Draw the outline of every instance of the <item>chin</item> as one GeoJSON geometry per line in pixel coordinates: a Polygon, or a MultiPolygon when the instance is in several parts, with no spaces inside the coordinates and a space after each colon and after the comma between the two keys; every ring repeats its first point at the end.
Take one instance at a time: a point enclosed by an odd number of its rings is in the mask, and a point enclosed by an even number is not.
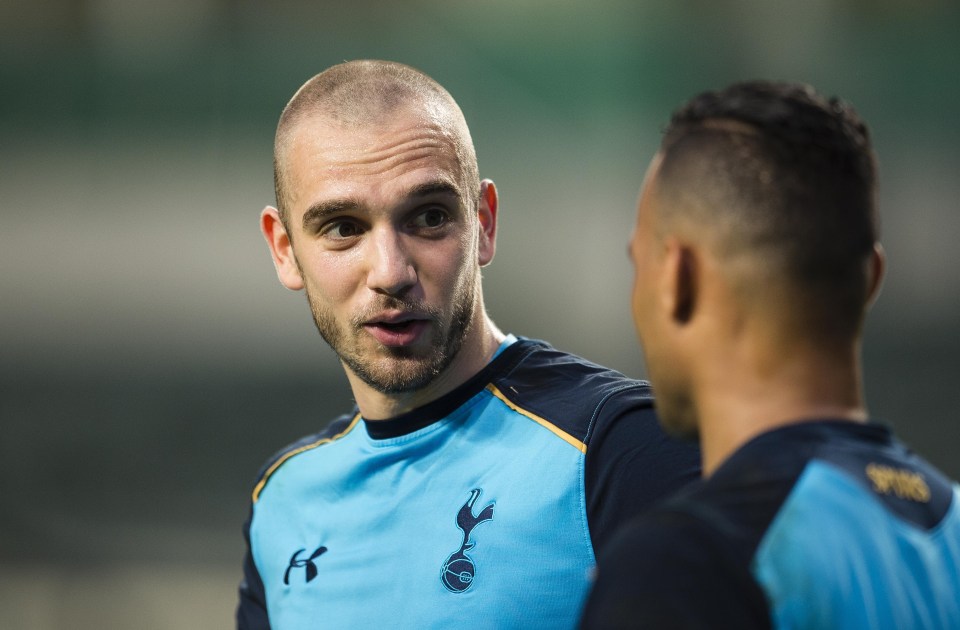
{"type": "Polygon", "coordinates": [[[394,358],[372,362],[358,361],[345,361],[356,375],[368,385],[379,392],[386,394],[398,394],[414,392],[424,388],[431,384],[443,369],[448,361],[439,364],[435,357],[417,358],[408,356],[404,358],[394,358]]]}

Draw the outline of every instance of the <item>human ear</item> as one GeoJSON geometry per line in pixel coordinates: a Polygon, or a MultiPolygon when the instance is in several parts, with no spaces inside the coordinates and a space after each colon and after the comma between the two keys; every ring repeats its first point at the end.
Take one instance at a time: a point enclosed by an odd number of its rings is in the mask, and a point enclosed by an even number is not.
{"type": "Polygon", "coordinates": [[[699,284],[699,273],[696,255],[693,250],[671,237],[665,244],[665,255],[664,274],[661,289],[661,299],[671,320],[678,325],[686,325],[693,317],[697,308],[699,284]]]}
{"type": "Polygon", "coordinates": [[[280,281],[287,289],[298,291],[304,287],[303,280],[293,250],[290,238],[276,208],[268,206],[262,212],[260,218],[260,228],[269,248],[280,281]]]}
{"type": "Polygon", "coordinates": [[[885,270],[885,252],[880,242],[875,242],[868,263],[868,267],[867,286],[868,290],[867,294],[866,307],[869,308],[879,295],[885,270]]]}
{"type": "Polygon", "coordinates": [[[484,179],[480,185],[480,198],[478,206],[478,215],[480,232],[479,239],[478,257],[480,266],[485,266],[491,262],[495,253],[498,204],[499,202],[496,187],[492,180],[484,179]]]}

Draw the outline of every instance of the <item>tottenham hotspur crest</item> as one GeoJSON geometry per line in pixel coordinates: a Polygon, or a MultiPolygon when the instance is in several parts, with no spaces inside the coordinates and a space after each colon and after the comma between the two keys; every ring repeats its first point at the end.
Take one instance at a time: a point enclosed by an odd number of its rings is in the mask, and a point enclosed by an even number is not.
{"type": "Polygon", "coordinates": [[[475,543],[470,541],[470,535],[474,528],[486,521],[492,520],[494,515],[494,503],[487,504],[476,517],[473,513],[473,506],[482,493],[482,489],[473,489],[467,501],[460,509],[456,517],[457,527],[464,533],[460,548],[446,559],[442,568],[441,579],[445,587],[452,592],[459,593],[463,592],[470,588],[475,576],[475,566],[472,559],[465,553],[474,547],[475,543]]]}

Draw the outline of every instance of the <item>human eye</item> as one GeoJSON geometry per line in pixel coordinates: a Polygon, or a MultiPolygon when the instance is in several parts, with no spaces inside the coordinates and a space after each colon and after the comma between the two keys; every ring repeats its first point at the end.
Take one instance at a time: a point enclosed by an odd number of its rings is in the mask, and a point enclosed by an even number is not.
{"type": "Polygon", "coordinates": [[[436,230],[443,227],[450,222],[451,218],[449,213],[443,208],[438,206],[432,206],[417,213],[413,216],[410,222],[410,226],[416,229],[427,230],[436,230]]]}
{"type": "Polygon", "coordinates": [[[321,235],[325,238],[335,241],[346,241],[358,237],[362,232],[362,227],[354,221],[345,219],[338,219],[329,222],[322,228],[321,235]]]}

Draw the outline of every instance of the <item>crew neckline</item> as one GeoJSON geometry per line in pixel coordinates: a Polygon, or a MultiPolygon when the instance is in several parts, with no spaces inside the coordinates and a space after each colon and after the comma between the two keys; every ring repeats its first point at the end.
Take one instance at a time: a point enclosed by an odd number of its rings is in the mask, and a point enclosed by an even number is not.
{"type": "Polygon", "coordinates": [[[506,337],[495,352],[493,357],[479,372],[456,388],[441,397],[422,406],[394,417],[382,420],[369,420],[360,416],[369,437],[374,440],[383,440],[400,437],[420,430],[446,417],[456,409],[485,388],[494,374],[504,371],[506,366],[522,359],[526,352],[543,344],[539,342],[517,337],[511,334],[506,337]]]}

